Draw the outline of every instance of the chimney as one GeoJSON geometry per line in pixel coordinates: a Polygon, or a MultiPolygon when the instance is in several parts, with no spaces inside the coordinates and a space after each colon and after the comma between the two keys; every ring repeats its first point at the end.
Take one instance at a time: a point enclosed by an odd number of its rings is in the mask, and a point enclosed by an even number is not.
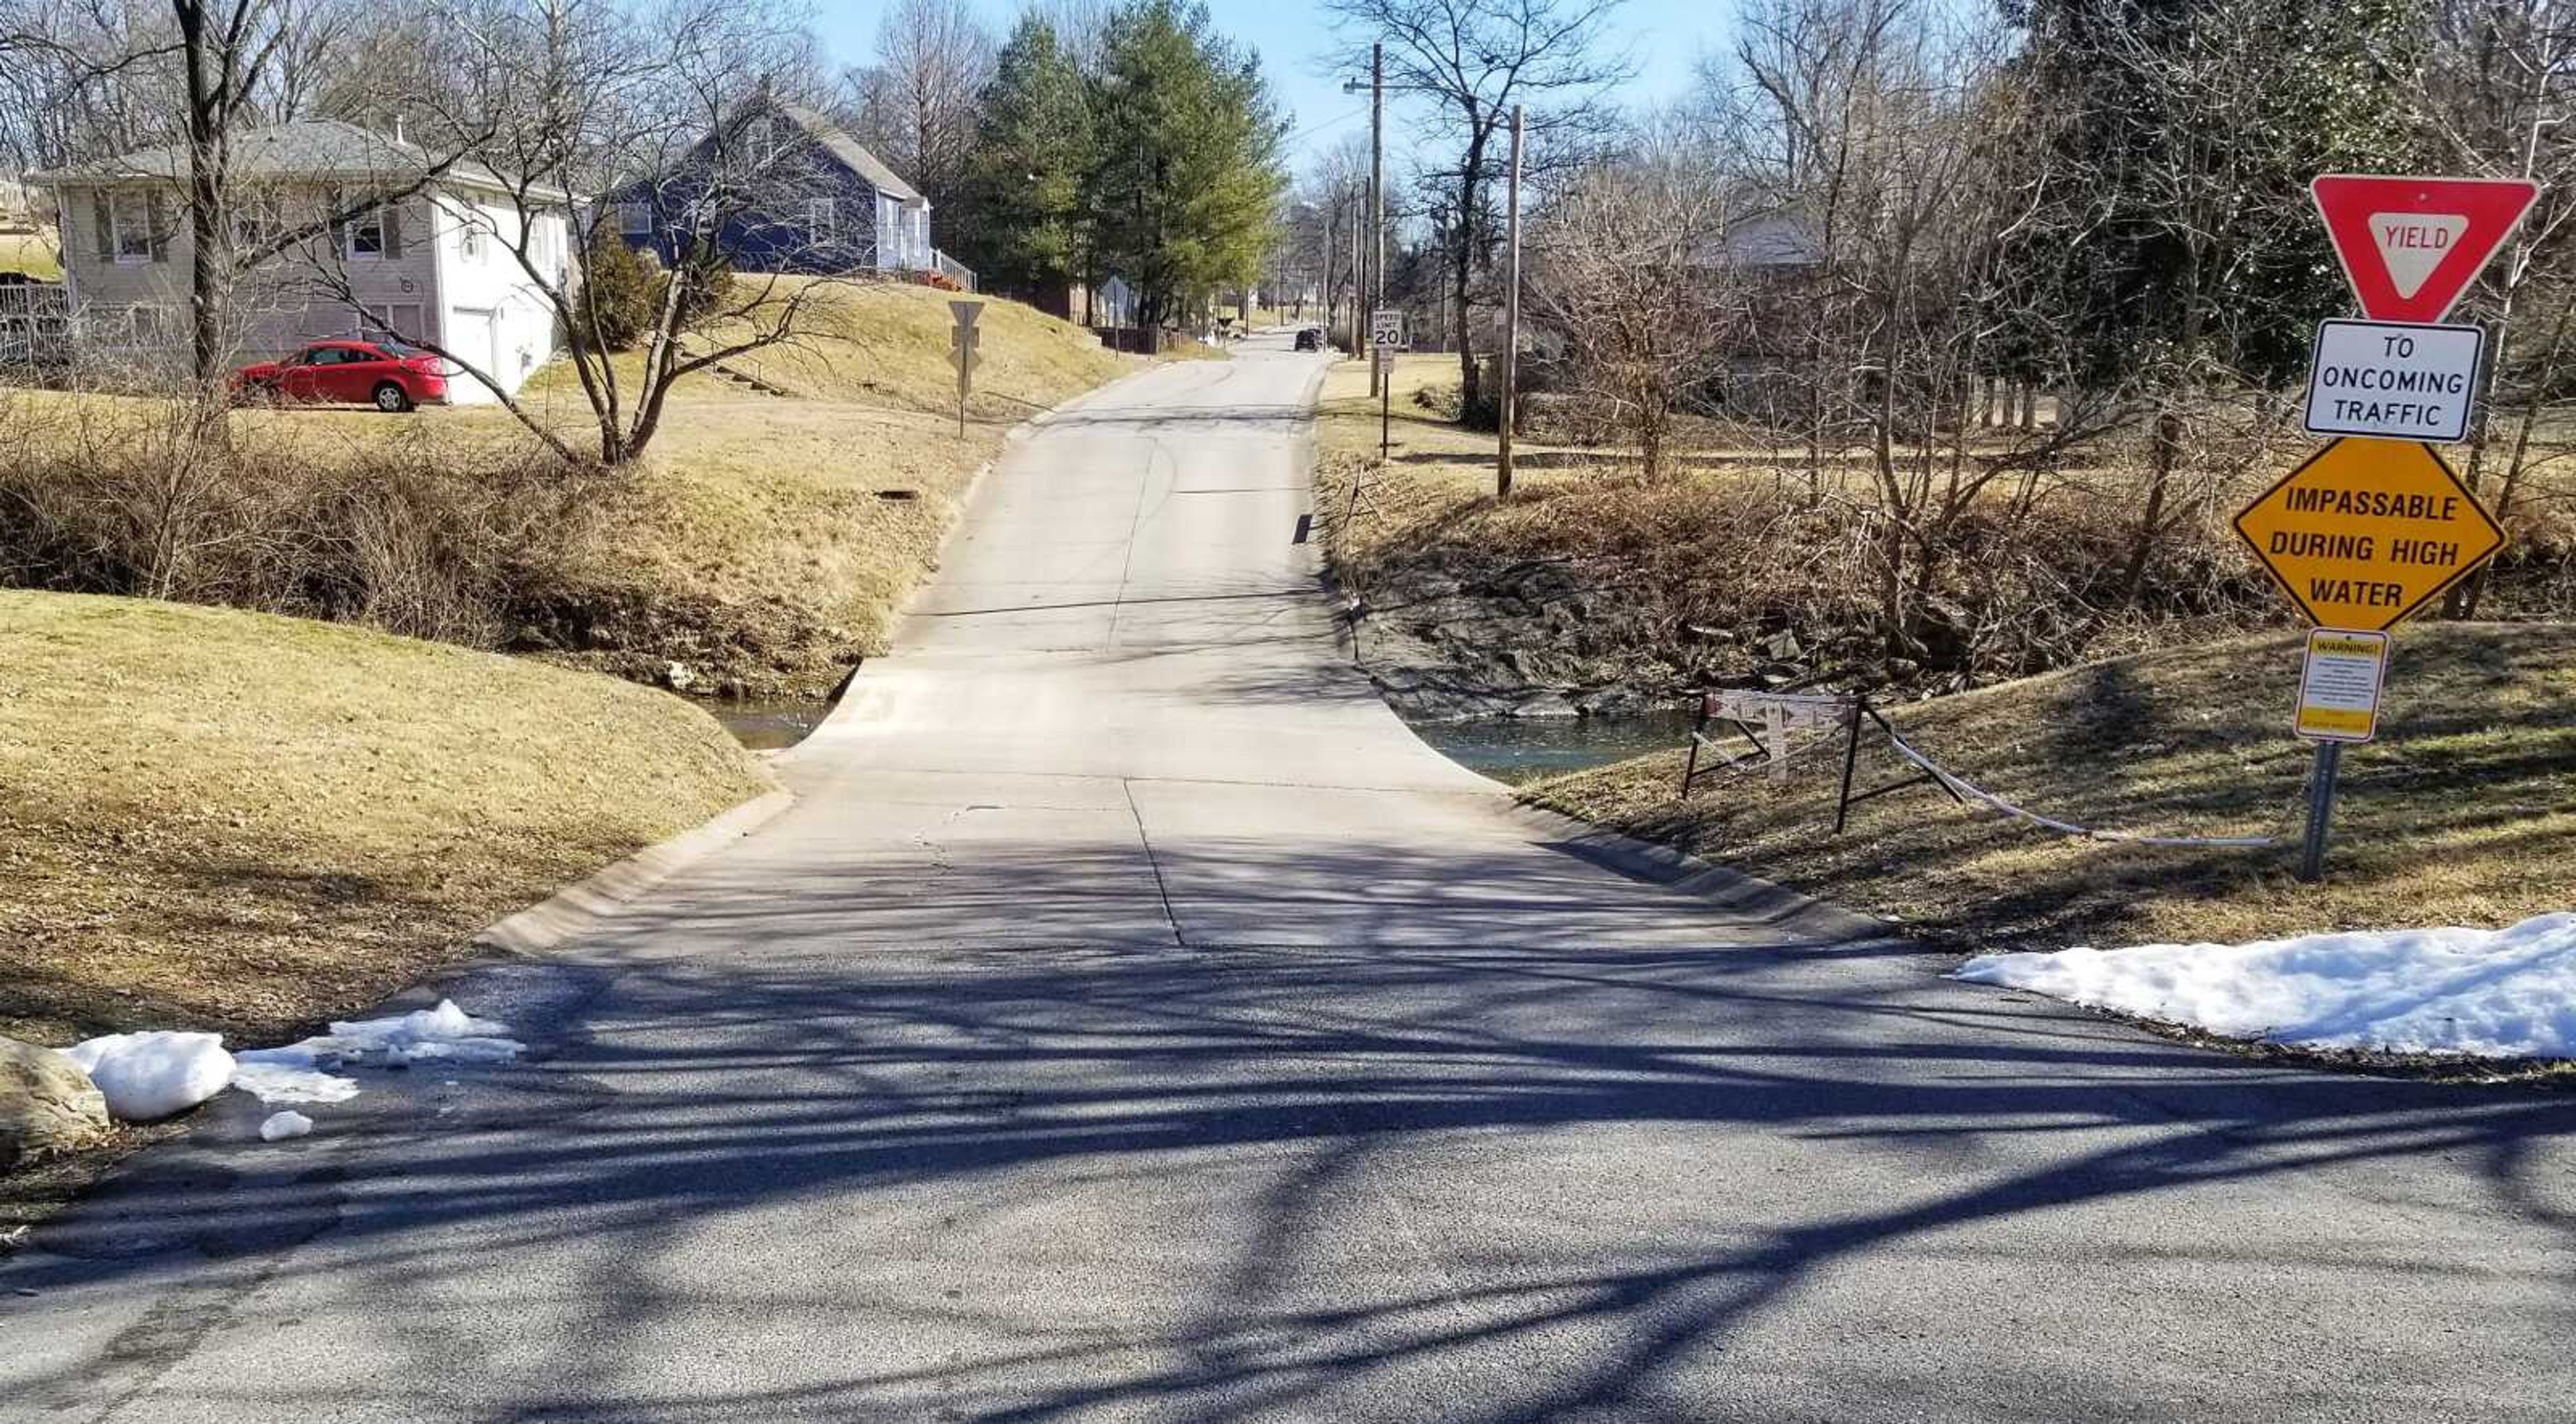
{"type": "Polygon", "coordinates": [[[406,142],[403,116],[398,110],[393,116],[394,139],[398,144],[406,142]]]}

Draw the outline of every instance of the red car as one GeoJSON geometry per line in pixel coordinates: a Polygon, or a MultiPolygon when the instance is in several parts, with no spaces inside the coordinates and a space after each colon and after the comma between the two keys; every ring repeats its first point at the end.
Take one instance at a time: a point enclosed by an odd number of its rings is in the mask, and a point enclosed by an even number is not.
{"type": "Polygon", "coordinates": [[[246,366],[233,373],[232,388],[243,398],[309,402],[365,403],[388,412],[406,411],[421,403],[445,401],[448,383],[441,357],[394,340],[336,340],[310,344],[283,360],[246,366]]]}

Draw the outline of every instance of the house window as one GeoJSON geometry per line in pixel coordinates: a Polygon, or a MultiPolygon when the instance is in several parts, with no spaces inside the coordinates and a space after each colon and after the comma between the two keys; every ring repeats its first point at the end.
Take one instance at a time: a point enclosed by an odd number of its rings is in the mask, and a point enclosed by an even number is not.
{"type": "Polygon", "coordinates": [[[418,303],[369,305],[362,309],[366,317],[352,334],[362,339],[375,340],[390,338],[406,342],[416,341],[425,335],[422,325],[424,308],[418,303]]]}
{"type": "Polygon", "coordinates": [[[115,195],[110,208],[113,259],[120,264],[143,263],[153,261],[152,195],[141,192],[120,192],[115,195]]]}
{"type": "Polygon", "coordinates": [[[829,242],[835,238],[836,210],[834,200],[829,197],[808,199],[806,225],[809,239],[818,242],[829,242]]]}
{"type": "Polygon", "coordinates": [[[747,127],[747,147],[754,163],[765,163],[772,156],[775,146],[775,136],[773,120],[766,116],[754,119],[747,127]]]}
{"type": "Polygon", "coordinates": [[[272,191],[245,195],[237,205],[233,220],[234,241],[237,250],[246,252],[260,250],[275,241],[286,232],[287,226],[277,194],[272,191]]]}
{"type": "Polygon", "coordinates": [[[388,210],[382,207],[371,208],[348,223],[347,256],[352,259],[377,259],[387,256],[390,243],[388,210]]]}
{"type": "Polygon", "coordinates": [[[652,230],[652,211],[650,205],[643,203],[622,203],[618,205],[619,231],[624,237],[640,237],[649,236],[652,230]]]}
{"type": "Polygon", "coordinates": [[[468,262],[479,263],[483,261],[485,253],[484,237],[487,220],[480,204],[469,203],[464,205],[461,217],[460,252],[462,259],[468,262]]]}

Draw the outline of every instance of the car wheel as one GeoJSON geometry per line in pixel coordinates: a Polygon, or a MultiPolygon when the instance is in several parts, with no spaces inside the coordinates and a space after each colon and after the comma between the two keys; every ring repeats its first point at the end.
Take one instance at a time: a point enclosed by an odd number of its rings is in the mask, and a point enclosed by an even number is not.
{"type": "Polygon", "coordinates": [[[400,385],[390,381],[381,382],[374,388],[373,403],[379,410],[390,413],[407,411],[413,408],[413,401],[400,385]]]}

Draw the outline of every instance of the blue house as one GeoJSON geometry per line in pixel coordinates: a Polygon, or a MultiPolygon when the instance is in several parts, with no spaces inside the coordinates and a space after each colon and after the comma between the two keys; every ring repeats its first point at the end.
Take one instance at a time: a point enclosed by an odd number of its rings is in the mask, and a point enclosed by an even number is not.
{"type": "Polygon", "coordinates": [[[960,286],[972,288],[973,274],[938,252],[931,240],[931,204],[844,129],[816,111],[763,96],[746,103],[667,172],[617,188],[605,199],[604,214],[628,246],[652,250],[669,266],[700,226],[711,225],[714,243],[737,270],[821,275],[943,272],[960,286]]]}

